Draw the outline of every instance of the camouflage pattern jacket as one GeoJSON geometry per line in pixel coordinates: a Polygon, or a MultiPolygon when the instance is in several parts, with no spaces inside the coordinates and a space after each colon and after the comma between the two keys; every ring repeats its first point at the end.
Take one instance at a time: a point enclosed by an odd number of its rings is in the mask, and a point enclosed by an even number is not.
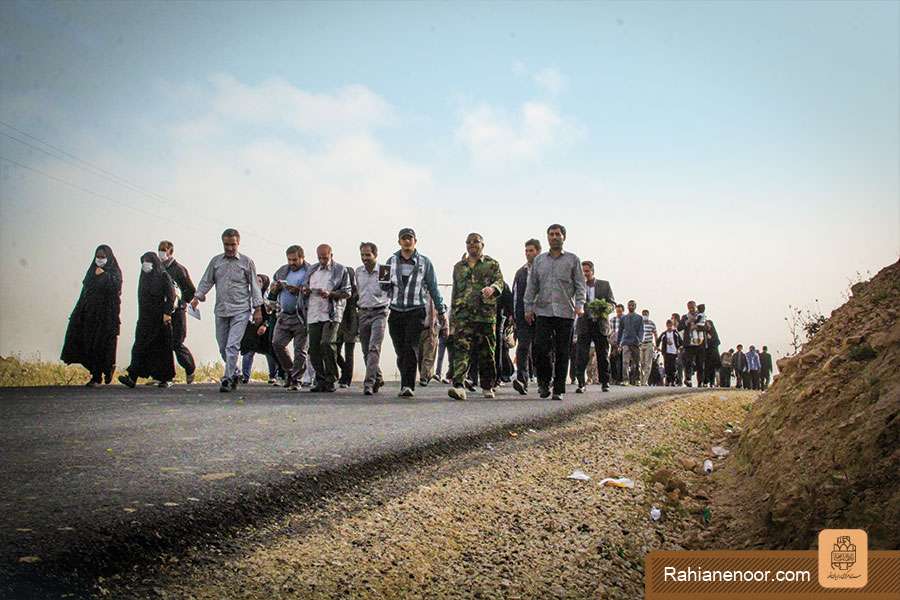
{"type": "Polygon", "coordinates": [[[456,328],[466,323],[496,323],[497,304],[504,289],[504,283],[499,263],[485,254],[473,266],[469,266],[468,257],[460,261],[454,266],[453,275],[453,284],[451,306],[452,322],[456,328]],[[486,287],[494,287],[494,293],[490,298],[484,299],[482,289],[486,287]]]}

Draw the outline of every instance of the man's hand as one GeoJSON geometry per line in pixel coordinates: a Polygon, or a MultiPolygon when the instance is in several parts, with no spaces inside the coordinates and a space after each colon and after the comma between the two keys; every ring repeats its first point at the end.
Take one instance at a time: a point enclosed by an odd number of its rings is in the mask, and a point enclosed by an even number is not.
{"type": "Polygon", "coordinates": [[[576,316],[581,316],[584,314],[584,310],[582,306],[581,308],[576,308],[575,311],[576,316]]]}
{"type": "Polygon", "coordinates": [[[494,296],[496,289],[490,286],[489,286],[482,289],[481,292],[484,298],[488,299],[494,296]]]}
{"type": "Polygon", "coordinates": [[[440,312],[437,316],[437,321],[439,329],[439,337],[448,337],[450,330],[449,325],[445,314],[440,312]]]}
{"type": "Polygon", "coordinates": [[[533,311],[527,311],[525,314],[525,318],[526,322],[530,325],[534,325],[535,315],[533,311]]]}
{"type": "Polygon", "coordinates": [[[300,286],[295,286],[287,284],[285,284],[285,288],[286,288],[288,292],[294,295],[299,295],[302,291],[300,286]]]}
{"type": "Polygon", "coordinates": [[[200,300],[199,299],[195,297],[191,302],[190,304],[192,307],[192,308],[196,309],[199,304],[200,300]]]}
{"type": "Polygon", "coordinates": [[[324,289],[319,289],[318,292],[321,298],[326,299],[330,298],[330,293],[329,291],[324,289]]]}
{"type": "Polygon", "coordinates": [[[305,296],[309,295],[311,290],[310,289],[307,285],[304,285],[299,288],[300,292],[301,293],[305,296]]]}
{"type": "Polygon", "coordinates": [[[172,320],[171,315],[167,314],[163,314],[162,317],[163,323],[168,324],[170,324],[172,320]]]}
{"type": "Polygon", "coordinates": [[[100,268],[101,267],[96,267],[95,270],[95,275],[99,275],[103,273],[104,273],[104,269],[100,268]]]}
{"type": "Polygon", "coordinates": [[[267,326],[265,325],[261,325],[257,330],[257,335],[260,336],[265,335],[265,334],[267,330],[267,326]]]}
{"type": "Polygon", "coordinates": [[[256,325],[260,325],[262,322],[262,312],[260,307],[258,307],[254,310],[253,317],[253,323],[256,325]]]}

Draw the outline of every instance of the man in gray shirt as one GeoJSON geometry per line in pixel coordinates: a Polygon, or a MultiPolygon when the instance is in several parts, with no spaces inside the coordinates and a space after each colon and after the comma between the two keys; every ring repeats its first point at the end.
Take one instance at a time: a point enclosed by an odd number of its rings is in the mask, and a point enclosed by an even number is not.
{"type": "Polygon", "coordinates": [[[355,270],[358,293],[359,336],[366,366],[364,384],[364,395],[371,395],[378,392],[384,383],[380,364],[380,354],[385,332],[390,301],[389,293],[382,287],[379,277],[381,269],[377,263],[377,246],[371,242],[363,242],[360,246],[360,254],[363,265],[355,270]]]}
{"type": "Polygon", "coordinates": [[[197,286],[191,305],[196,309],[199,303],[205,301],[207,293],[216,286],[215,317],[216,337],[220,353],[225,363],[225,370],[219,392],[229,392],[237,387],[238,377],[235,373],[242,339],[250,318],[251,310],[254,324],[259,325],[262,321],[261,307],[263,300],[257,281],[256,267],[252,259],[239,253],[240,233],[235,229],[229,228],[222,233],[223,253],[212,258],[197,286]]]}
{"type": "Polygon", "coordinates": [[[552,224],[547,231],[549,251],[536,257],[528,277],[524,300],[526,322],[535,324],[535,334],[533,348],[534,361],[538,379],[539,394],[542,399],[550,397],[551,377],[553,388],[552,400],[563,400],[572,338],[572,328],[576,316],[582,315],[586,297],[586,284],[580,260],[575,254],[563,251],[563,245],[566,238],[566,229],[562,225],[552,224]],[[554,354],[554,364],[551,365],[550,353],[554,354]]]}

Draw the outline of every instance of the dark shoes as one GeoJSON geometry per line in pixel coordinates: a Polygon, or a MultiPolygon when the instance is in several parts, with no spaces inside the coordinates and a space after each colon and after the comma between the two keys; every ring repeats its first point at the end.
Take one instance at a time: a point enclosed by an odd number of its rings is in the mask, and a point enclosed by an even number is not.
{"type": "Polygon", "coordinates": [[[476,387],[474,383],[471,380],[467,379],[464,382],[464,386],[468,391],[472,391],[472,392],[476,391],[476,387]]]}
{"type": "Polygon", "coordinates": [[[323,385],[317,384],[313,386],[307,391],[312,392],[331,393],[336,391],[334,384],[328,385],[323,385]]]}
{"type": "Polygon", "coordinates": [[[549,398],[551,394],[549,388],[547,387],[539,386],[539,396],[541,399],[545,399],[549,398]]]}
{"type": "Polygon", "coordinates": [[[585,392],[585,387],[582,385],[578,385],[578,386],[576,389],[576,393],[579,394],[584,394],[585,392]]]}
{"type": "Polygon", "coordinates": [[[133,380],[127,375],[122,375],[118,377],[118,381],[124,385],[130,388],[135,388],[137,383],[133,380]]]}
{"type": "Polygon", "coordinates": [[[379,389],[384,386],[384,382],[381,378],[374,383],[372,390],[373,393],[378,393],[379,389]]]}
{"type": "Polygon", "coordinates": [[[607,383],[603,383],[601,386],[602,393],[603,392],[609,392],[609,384],[607,383]]]}
{"type": "Polygon", "coordinates": [[[563,399],[563,394],[561,393],[556,393],[554,392],[551,399],[554,401],[562,401],[563,399]]]}
{"type": "Polygon", "coordinates": [[[221,382],[219,390],[222,393],[226,393],[231,391],[232,389],[231,385],[230,380],[224,378],[221,382]]]}
{"type": "Polygon", "coordinates": [[[525,384],[518,379],[514,379],[512,383],[513,387],[519,394],[523,395],[527,395],[527,388],[525,384]]]}

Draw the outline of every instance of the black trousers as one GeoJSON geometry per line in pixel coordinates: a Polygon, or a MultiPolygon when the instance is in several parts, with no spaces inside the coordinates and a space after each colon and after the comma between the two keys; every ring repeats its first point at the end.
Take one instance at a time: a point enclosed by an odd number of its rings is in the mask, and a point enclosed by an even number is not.
{"type": "Polygon", "coordinates": [[[677,354],[663,353],[666,377],[666,385],[671,386],[676,386],[677,366],[677,354]]]}
{"type": "Polygon", "coordinates": [[[590,347],[592,341],[597,355],[598,365],[598,373],[601,384],[608,384],[610,380],[610,368],[608,355],[609,345],[607,335],[601,332],[600,321],[587,320],[587,331],[579,334],[576,346],[576,376],[580,386],[585,386],[585,372],[590,359],[590,347]]]}
{"type": "Polygon", "coordinates": [[[749,373],[750,384],[750,388],[754,390],[760,390],[760,370],[750,370],[749,373]]]}
{"type": "Polygon", "coordinates": [[[328,387],[333,386],[338,377],[338,367],[336,358],[337,350],[336,340],[339,323],[330,321],[308,324],[309,357],[315,371],[316,385],[328,387]]]}
{"type": "Polygon", "coordinates": [[[516,376],[520,382],[524,384],[526,388],[531,374],[531,370],[532,348],[534,339],[535,325],[529,325],[524,319],[518,320],[517,318],[516,325],[517,344],[516,347],[516,376]]]}
{"type": "Polygon", "coordinates": [[[340,374],[339,383],[349,385],[352,381],[354,361],[355,342],[346,342],[337,346],[338,352],[336,358],[337,363],[340,369],[340,374]]]}
{"type": "Polygon", "coordinates": [[[730,388],[731,384],[731,367],[720,367],[720,387],[730,388]]]}
{"type": "Polygon", "coordinates": [[[397,365],[401,379],[401,387],[415,388],[418,364],[419,343],[426,315],[425,306],[408,311],[402,311],[390,310],[388,321],[388,328],[397,358],[397,365]]]}
{"type": "Polygon", "coordinates": [[[623,379],[623,364],[621,347],[617,346],[615,349],[611,349],[609,360],[610,366],[610,376],[612,381],[616,383],[622,383],[623,379]]]}
{"type": "Polygon", "coordinates": [[[196,367],[194,359],[191,352],[184,344],[186,338],[187,320],[186,309],[180,308],[172,314],[173,348],[175,357],[179,365],[185,370],[186,374],[190,374],[194,372],[196,367]]]}
{"type": "Polygon", "coordinates": [[[685,349],[685,383],[690,382],[692,375],[696,372],[698,385],[705,382],[704,375],[705,357],[706,349],[702,346],[687,346],[685,349]]]}
{"type": "Polygon", "coordinates": [[[545,388],[550,386],[552,379],[553,393],[560,394],[565,393],[566,379],[569,363],[572,334],[573,319],[537,316],[535,324],[534,359],[539,386],[545,388]],[[551,365],[551,352],[553,356],[553,362],[551,365]]]}

